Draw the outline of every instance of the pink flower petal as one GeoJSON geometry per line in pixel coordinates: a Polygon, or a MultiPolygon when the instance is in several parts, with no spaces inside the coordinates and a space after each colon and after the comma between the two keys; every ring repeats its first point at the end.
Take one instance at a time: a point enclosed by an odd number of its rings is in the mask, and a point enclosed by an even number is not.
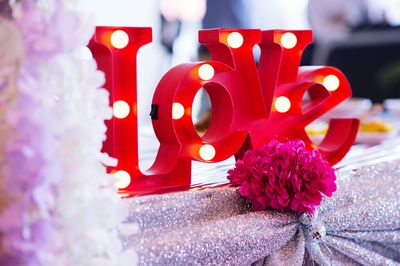
{"type": "Polygon", "coordinates": [[[279,210],[290,210],[298,213],[307,212],[314,212],[315,208],[320,204],[323,194],[330,197],[336,189],[335,179],[336,179],[334,171],[322,157],[318,150],[307,150],[304,143],[299,140],[287,140],[281,144],[277,139],[272,139],[269,143],[260,148],[246,152],[242,160],[238,160],[234,169],[228,172],[228,179],[235,184],[240,185],[239,190],[240,194],[248,198],[252,203],[253,210],[264,210],[269,207],[279,210]]]}

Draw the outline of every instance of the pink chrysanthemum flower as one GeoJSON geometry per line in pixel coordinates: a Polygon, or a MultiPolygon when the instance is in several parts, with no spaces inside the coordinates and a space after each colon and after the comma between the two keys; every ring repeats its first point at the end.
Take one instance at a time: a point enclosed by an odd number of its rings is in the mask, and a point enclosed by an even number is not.
{"type": "Polygon", "coordinates": [[[330,197],[336,189],[335,181],[336,177],[334,171],[322,157],[318,150],[307,150],[303,141],[297,140],[286,140],[283,144],[274,138],[269,143],[262,147],[254,150],[247,151],[242,160],[236,161],[236,167],[228,172],[228,179],[234,184],[240,185],[238,192],[252,202],[252,207],[254,211],[266,210],[267,207],[282,211],[291,210],[297,213],[302,213],[307,212],[311,213],[315,211],[315,207],[319,205],[322,199],[322,193],[330,197]]]}

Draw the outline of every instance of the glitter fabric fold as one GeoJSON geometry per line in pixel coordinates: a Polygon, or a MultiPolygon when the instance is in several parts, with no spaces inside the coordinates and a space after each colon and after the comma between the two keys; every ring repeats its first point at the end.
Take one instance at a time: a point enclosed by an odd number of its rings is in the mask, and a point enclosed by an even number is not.
{"type": "Polygon", "coordinates": [[[300,223],[297,215],[269,210],[261,212],[251,212],[249,203],[239,195],[235,188],[218,188],[128,199],[130,207],[130,216],[126,223],[137,223],[141,226],[138,234],[127,236],[122,232],[125,248],[134,248],[138,253],[141,265],[291,265],[318,264],[325,265],[398,265],[400,260],[400,161],[391,161],[361,168],[355,171],[337,171],[338,190],[331,199],[324,199],[318,210],[318,216],[315,227],[306,227],[300,223]]]}

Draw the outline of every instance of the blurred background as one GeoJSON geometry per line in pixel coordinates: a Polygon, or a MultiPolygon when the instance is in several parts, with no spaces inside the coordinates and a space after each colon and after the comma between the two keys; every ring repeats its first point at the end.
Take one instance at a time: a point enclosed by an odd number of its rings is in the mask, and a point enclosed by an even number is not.
{"type": "MultiPolygon", "coordinates": [[[[393,126],[375,119],[389,116],[392,120],[400,121],[400,50],[400,0],[273,0],[112,0],[97,0],[95,6],[91,0],[79,1],[80,6],[94,14],[94,21],[99,25],[135,26],[140,27],[149,26],[153,28],[153,42],[140,49],[138,57],[138,106],[139,128],[152,136],[151,122],[149,115],[152,95],[158,82],[165,72],[177,64],[192,61],[207,60],[207,49],[198,46],[198,30],[205,28],[244,28],[273,29],[312,29],[314,33],[314,43],[306,49],[302,59],[302,65],[328,65],[337,67],[343,71],[352,85],[354,99],[342,104],[326,117],[360,117],[367,123],[366,130],[379,133],[378,140],[397,132],[393,126]],[[372,126],[367,124],[372,120],[372,126]]],[[[193,119],[195,123],[201,122],[209,107],[206,93],[199,91],[192,108],[198,112],[193,119]]],[[[326,123],[310,129],[310,134],[323,134],[326,129],[326,123]]],[[[259,53],[255,47],[255,56],[259,53]]]]}
{"type": "Polygon", "coordinates": [[[400,98],[400,0],[337,0],[333,1],[319,0],[163,0],[148,0],[144,1],[134,0],[97,0],[95,5],[90,1],[78,1],[81,6],[94,13],[96,25],[149,26],[153,28],[153,43],[142,48],[138,56],[139,116],[142,123],[149,122],[147,111],[156,84],[165,72],[175,65],[185,62],[201,60],[206,53],[198,44],[197,35],[198,29],[220,27],[272,29],[312,29],[314,33],[314,44],[307,49],[303,57],[302,65],[330,65],[340,68],[349,79],[353,89],[353,96],[359,98],[368,98],[374,103],[381,103],[388,98],[400,98]]]}

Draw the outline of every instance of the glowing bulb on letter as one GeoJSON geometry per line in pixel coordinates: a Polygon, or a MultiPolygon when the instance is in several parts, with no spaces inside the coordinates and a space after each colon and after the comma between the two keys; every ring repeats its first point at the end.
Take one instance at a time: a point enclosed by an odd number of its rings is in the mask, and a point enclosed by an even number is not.
{"type": "Polygon", "coordinates": [[[200,147],[199,153],[200,157],[204,160],[212,160],[215,156],[216,152],[214,147],[213,146],[209,144],[206,144],[200,147]]]}
{"type": "Polygon", "coordinates": [[[334,75],[330,74],[332,75],[327,75],[323,80],[323,84],[326,88],[329,91],[333,91],[337,90],[340,84],[340,81],[338,77],[334,75]]]}
{"type": "Polygon", "coordinates": [[[286,112],[290,109],[291,105],[291,104],[290,100],[286,97],[285,96],[281,96],[277,98],[276,98],[274,102],[274,106],[277,111],[281,113],[285,113],[286,112]]]}
{"type": "Polygon", "coordinates": [[[112,46],[118,49],[122,49],[126,47],[127,46],[129,42],[129,38],[128,34],[125,31],[119,30],[113,32],[110,39],[112,46]]]}
{"type": "Polygon", "coordinates": [[[242,46],[244,39],[243,41],[243,37],[240,33],[236,32],[233,32],[228,35],[227,40],[228,45],[232,48],[238,48],[242,46]]]}
{"type": "Polygon", "coordinates": [[[130,111],[130,109],[129,104],[124,101],[121,100],[114,102],[113,107],[113,115],[117,118],[121,119],[125,118],[129,115],[130,111]]]}
{"type": "Polygon", "coordinates": [[[118,171],[114,173],[114,175],[116,178],[115,186],[120,189],[124,189],[124,188],[128,187],[131,181],[131,178],[128,172],[121,170],[118,171]]]}
{"type": "Polygon", "coordinates": [[[291,49],[295,47],[297,43],[297,39],[296,35],[290,32],[285,32],[281,37],[280,42],[283,47],[287,49],[291,49]]]}
{"type": "Polygon", "coordinates": [[[204,64],[199,67],[198,72],[199,77],[204,80],[209,80],[213,78],[215,72],[213,67],[209,64],[204,64]]]}
{"type": "Polygon", "coordinates": [[[185,111],[184,107],[181,103],[175,102],[174,101],[172,108],[172,117],[174,120],[181,119],[184,115],[185,111]]]}

